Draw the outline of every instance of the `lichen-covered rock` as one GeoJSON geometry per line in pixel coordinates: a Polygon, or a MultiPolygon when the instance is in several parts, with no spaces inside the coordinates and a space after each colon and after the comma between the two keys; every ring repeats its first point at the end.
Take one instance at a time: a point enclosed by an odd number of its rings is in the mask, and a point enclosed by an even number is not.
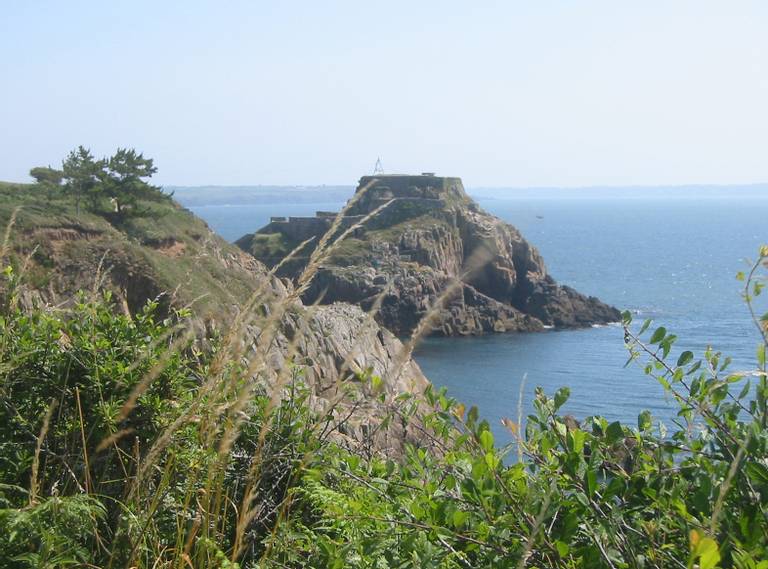
{"type": "MultiPolygon", "coordinates": [[[[485,212],[465,194],[460,179],[424,176],[378,176],[362,178],[356,194],[347,208],[344,228],[380,207],[384,208],[324,258],[303,298],[308,303],[351,302],[373,312],[377,321],[397,335],[409,335],[427,315],[431,334],[452,336],[517,331],[536,331],[548,327],[568,328],[619,321],[620,315],[616,309],[565,286],[558,285],[549,275],[538,251],[524,239],[516,228],[485,212]]],[[[238,245],[269,264],[276,264],[296,243],[290,239],[292,224],[298,223],[305,229],[313,224],[296,219],[272,224],[238,241],[238,245]]],[[[296,279],[304,269],[304,263],[294,262],[283,266],[280,275],[296,279]]],[[[326,217],[324,228],[331,227],[326,217]]]]}

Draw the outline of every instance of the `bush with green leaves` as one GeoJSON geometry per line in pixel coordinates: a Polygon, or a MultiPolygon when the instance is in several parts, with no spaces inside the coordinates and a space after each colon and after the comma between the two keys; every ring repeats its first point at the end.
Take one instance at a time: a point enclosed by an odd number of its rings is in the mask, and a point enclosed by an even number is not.
{"type": "MultiPolygon", "coordinates": [[[[676,335],[647,321],[637,327],[625,313],[624,329],[630,364],[636,363],[678,403],[677,420],[664,426],[643,410],[634,426],[590,416],[578,421],[559,412],[570,394],[566,387],[551,395],[537,389],[532,415],[503,422],[515,437],[512,445],[497,446],[488,423],[440,390],[428,389],[423,402],[397,418],[407,423],[417,411],[421,441],[409,444],[399,461],[355,451],[319,434],[326,417],[310,413],[299,367],[279,395],[248,372],[228,341],[195,322],[186,310],[159,321],[154,303],[135,316],[121,313],[110,296],[81,295],[74,312],[21,307],[18,295],[9,294],[0,322],[0,567],[57,567],[69,565],[108,567],[403,567],[711,568],[768,569],[768,389],[766,358],[768,316],[758,311],[768,260],[766,247],[743,280],[745,300],[760,332],[755,369],[733,372],[728,358],[709,348],[698,359],[691,351],[675,352],[676,335]]],[[[9,290],[17,289],[16,276],[8,270],[9,290]]]]}
{"type": "Polygon", "coordinates": [[[259,384],[254,385],[242,366],[223,351],[220,335],[207,331],[184,309],[161,321],[157,316],[158,302],[150,302],[139,314],[125,314],[110,293],[82,293],[70,309],[21,307],[18,278],[9,267],[5,273],[11,291],[0,314],[0,567],[59,567],[64,565],[169,567],[186,558],[198,566],[223,566],[222,559],[247,560],[262,554],[262,539],[272,532],[288,490],[314,439],[305,402],[307,395],[296,372],[278,401],[259,384]]]}

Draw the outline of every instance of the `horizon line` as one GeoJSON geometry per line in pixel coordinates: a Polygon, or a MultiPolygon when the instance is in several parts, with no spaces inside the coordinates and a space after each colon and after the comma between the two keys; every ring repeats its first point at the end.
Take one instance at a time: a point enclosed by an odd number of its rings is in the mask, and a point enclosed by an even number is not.
{"type": "MultiPolygon", "coordinates": [[[[667,184],[662,183],[646,184],[622,184],[612,185],[608,184],[576,185],[466,185],[466,189],[483,190],[492,190],[496,189],[511,190],[604,190],[627,189],[678,189],[699,188],[703,189],[710,188],[747,188],[768,187],[768,180],[759,182],[733,183],[689,183],[667,184]]],[[[167,188],[190,189],[215,188],[229,189],[240,188],[280,188],[291,189],[304,188],[308,189],[328,187],[349,188],[356,188],[355,184],[316,183],[310,184],[198,184],[194,185],[176,184],[168,184],[161,186],[167,188]]],[[[457,176],[436,176],[440,177],[459,177],[457,176]]]]}

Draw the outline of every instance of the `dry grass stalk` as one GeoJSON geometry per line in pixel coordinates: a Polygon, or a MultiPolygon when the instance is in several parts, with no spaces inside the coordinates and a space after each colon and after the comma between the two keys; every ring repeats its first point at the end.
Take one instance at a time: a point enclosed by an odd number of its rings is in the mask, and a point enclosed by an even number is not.
{"type": "Polygon", "coordinates": [[[79,391],[79,387],[76,387],[75,390],[77,406],[78,411],[82,446],[85,470],[85,488],[87,493],[92,492],[92,486],[86,439],[83,416],[79,391]]]}
{"type": "Polygon", "coordinates": [[[731,463],[726,477],[720,486],[710,523],[710,535],[716,535],[718,526],[718,522],[722,509],[723,504],[726,496],[738,469],[746,452],[746,440],[739,447],[738,451],[731,463]]]}
{"type": "MultiPolygon", "coordinates": [[[[351,349],[346,355],[339,369],[335,382],[321,391],[328,391],[332,386],[337,394],[346,375],[346,372],[351,370],[353,373],[359,373],[364,370],[358,370],[350,369],[354,361],[355,350],[351,349]]],[[[392,282],[390,279],[379,294],[375,298],[370,308],[366,311],[366,315],[375,320],[375,317],[378,313],[386,297],[392,290],[392,282]]]]}
{"type": "Polygon", "coordinates": [[[2,246],[0,249],[0,263],[5,264],[7,255],[9,250],[11,234],[18,215],[22,208],[21,206],[17,206],[12,212],[5,230],[2,246]]]}
{"type": "Polygon", "coordinates": [[[98,295],[99,291],[104,289],[106,278],[111,269],[107,268],[104,272],[104,263],[109,252],[109,250],[105,250],[98,263],[96,271],[94,275],[93,283],[91,291],[91,296],[95,299],[98,295]]]}
{"type": "MultiPolygon", "coordinates": [[[[257,479],[258,471],[261,461],[257,459],[264,442],[271,422],[272,412],[279,401],[281,391],[285,383],[285,376],[282,371],[278,375],[278,379],[272,387],[272,394],[265,413],[266,418],[260,432],[258,450],[254,457],[249,475],[249,486],[246,491],[241,507],[236,530],[235,544],[231,558],[236,561],[244,548],[243,537],[248,526],[259,513],[259,509],[253,507],[256,485],[252,482],[257,479]]],[[[298,280],[298,284],[292,296],[298,297],[306,290],[320,265],[342,241],[365,223],[391,204],[393,200],[386,202],[364,217],[345,231],[335,240],[329,244],[331,238],[337,231],[346,212],[364,193],[367,187],[353,198],[339,214],[329,230],[323,237],[313,253],[307,266],[298,280]]],[[[297,333],[291,341],[286,359],[288,362],[295,354],[295,347],[301,334],[297,333]]],[[[351,361],[351,352],[345,358],[337,377],[337,384],[342,381],[343,374],[351,361]]],[[[331,403],[331,409],[341,402],[342,398],[338,396],[335,401],[331,403]]],[[[232,436],[227,437],[227,444],[231,446],[232,436]]],[[[305,315],[303,323],[309,319],[311,315],[305,315]]],[[[380,306],[380,300],[374,306],[380,306]]],[[[300,326],[302,333],[304,326],[300,326]]],[[[222,451],[228,447],[222,447],[222,451]]]]}
{"type": "MultiPolygon", "coordinates": [[[[265,408],[263,420],[259,433],[256,450],[252,456],[251,463],[247,477],[248,482],[240,508],[236,527],[232,558],[235,561],[241,554],[245,546],[244,541],[245,532],[251,523],[259,514],[258,506],[254,508],[254,503],[257,497],[258,479],[263,461],[263,450],[267,435],[272,425],[274,417],[274,412],[282,398],[282,391],[290,377],[288,371],[290,367],[284,366],[278,373],[276,380],[270,387],[271,391],[270,398],[265,408]]],[[[319,305],[315,304],[307,308],[307,312],[300,322],[299,328],[289,344],[285,358],[289,363],[295,354],[299,342],[306,330],[306,324],[319,305]]],[[[222,450],[227,452],[233,441],[232,432],[224,439],[229,447],[223,447],[222,450]]],[[[237,425],[242,424],[242,418],[237,425]]]]}
{"type": "Polygon", "coordinates": [[[154,380],[161,375],[172,358],[180,347],[186,345],[191,342],[195,335],[195,330],[189,327],[181,336],[174,341],[153,366],[141,379],[134,388],[120,410],[117,420],[119,422],[124,421],[134,408],[138,400],[145,392],[154,380]]]}
{"type": "Polygon", "coordinates": [[[540,510],[535,519],[528,536],[519,562],[516,569],[524,569],[532,553],[536,540],[536,538],[543,525],[551,500],[551,496],[557,491],[554,481],[541,506],[540,510]]]}
{"type": "MultiPolygon", "coordinates": [[[[432,308],[421,321],[411,339],[404,347],[396,360],[394,378],[398,378],[404,365],[409,359],[415,346],[431,329],[432,321],[439,313],[445,300],[451,297],[459,287],[463,285],[463,279],[481,267],[484,261],[487,262],[488,251],[484,249],[477,249],[465,264],[465,270],[461,278],[452,282],[437,299],[432,308]]],[[[305,270],[299,278],[299,285],[296,290],[298,295],[307,288],[321,262],[351,233],[394,201],[390,200],[372,212],[347,230],[334,241],[328,245],[330,235],[334,234],[334,226],[324,236],[305,270]]],[[[236,540],[231,559],[236,560],[244,548],[243,537],[248,526],[258,514],[259,510],[253,506],[255,484],[250,487],[246,492],[241,509],[236,531],[236,540]]],[[[375,301],[371,312],[378,310],[388,289],[385,289],[375,301]]],[[[350,366],[353,351],[345,357],[340,373],[350,366]]],[[[332,408],[343,402],[344,394],[338,394],[331,403],[332,408]]],[[[269,418],[261,429],[260,440],[266,436],[269,418]]],[[[252,472],[249,478],[255,481],[259,472],[252,472]]],[[[342,373],[337,378],[337,386],[342,382],[342,373]]],[[[274,391],[272,403],[276,401],[277,391],[274,391]]],[[[253,465],[258,465],[259,461],[254,461],[253,465]]]]}
{"type": "MultiPolygon", "coordinates": [[[[209,376],[200,388],[198,396],[189,408],[173,421],[158,438],[150,449],[137,476],[137,484],[143,480],[149,470],[155,463],[172,439],[174,433],[189,421],[193,419],[202,405],[206,405],[205,410],[210,411],[207,423],[203,427],[203,431],[208,433],[209,442],[212,442],[215,437],[217,421],[230,405],[225,401],[232,385],[222,380],[226,371],[226,363],[233,360],[233,356],[237,354],[236,342],[238,338],[231,331],[225,340],[224,345],[211,366],[209,376]]],[[[268,318],[261,335],[271,336],[283,314],[273,311],[268,318]]],[[[244,320],[239,322],[241,328],[244,320]]],[[[271,341],[264,342],[271,345],[271,341]]]]}
{"type": "Polygon", "coordinates": [[[337,232],[348,212],[357,204],[373,185],[375,181],[371,181],[355,193],[352,197],[338,213],[327,232],[322,236],[315,250],[311,256],[308,265],[311,265],[316,252],[321,252],[325,250],[327,245],[330,240],[337,232]]]}
{"type": "MultiPolygon", "coordinates": [[[[97,453],[103,452],[107,448],[116,444],[120,440],[136,431],[132,428],[125,428],[127,429],[122,429],[116,432],[102,440],[96,448],[97,453]]],[[[127,478],[127,471],[126,473],[125,473],[127,478]]]]}
{"type": "Polygon", "coordinates": [[[519,389],[517,409],[517,431],[516,435],[517,447],[517,452],[518,462],[522,462],[524,450],[525,441],[522,435],[523,406],[524,390],[527,379],[527,372],[523,374],[519,389]]]}
{"type": "Polygon", "coordinates": [[[36,440],[36,444],[33,462],[31,471],[29,501],[29,505],[34,506],[37,502],[37,498],[39,491],[39,481],[38,477],[39,473],[40,457],[43,442],[48,432],[52,415],[57,404],[56,399],[52,400],[44,417],[40,433],[36,440]]]}

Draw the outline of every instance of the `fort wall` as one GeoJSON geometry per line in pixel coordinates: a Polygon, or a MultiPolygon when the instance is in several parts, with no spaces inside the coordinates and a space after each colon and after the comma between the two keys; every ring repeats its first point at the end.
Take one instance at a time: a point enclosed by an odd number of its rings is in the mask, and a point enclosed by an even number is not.
{"type": "MultiPolygon", "coordinates": [[[[385,227],[414,218],[434,210],[444,209],[447,204],[446,200],[457,197],[465,197],[461,178],[440,177],[430,173],[419,175],[388,175],[364,176],[360,180],[357,192],[365,191],[358,201],[341,220],[341,230],[347,229],[362,220],[365,216],[390,200],[396,200],[365,224],[370,228],[385,227]]],[[[281,233],[293,242],[300,242],[310,238],[323,236],[331,227],[339,212],[325,211],[317,211],[315,216],[300,217],[296,216],[286,217],[274,216],[266,227],[260,229],[257,233],[281,233]]]]}
{"type": "MultiPolygon", "coordinates": [[[[294,242],[300,242],[313,237],[319,237],[325,234],[331,227],[339,212],[318,212],[314,217],[302,217],[298,216],[284,217],[276,216],[271,218],[271,222],[266,226],[258,231],[258,233],[281,233],[294,242]]],[[[363,219],[364,215],[343,216],[340,223],[341,230],[346,229],[363,219]]]]}

